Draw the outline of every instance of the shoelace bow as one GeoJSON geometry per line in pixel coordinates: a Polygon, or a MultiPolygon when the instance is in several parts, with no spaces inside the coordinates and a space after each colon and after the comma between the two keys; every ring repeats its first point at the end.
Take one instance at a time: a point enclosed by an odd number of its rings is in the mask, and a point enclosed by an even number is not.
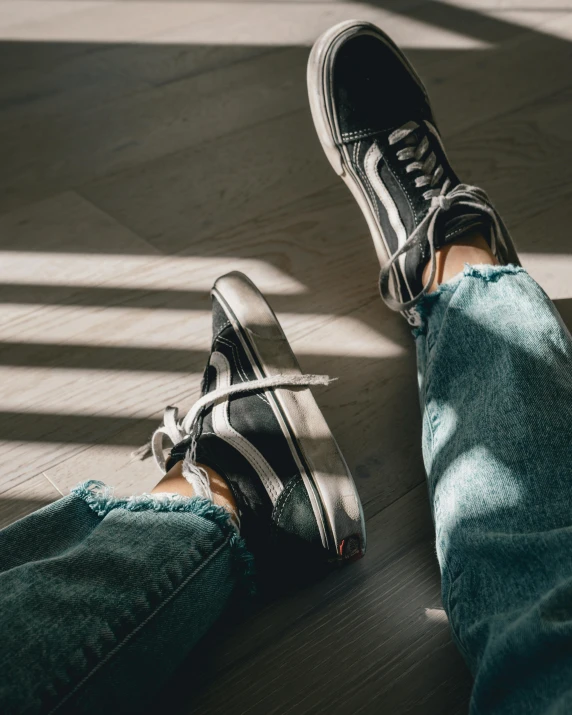
{"type": "Polygon", "coordinates": [[[187,438],[192,436],[189,450],[183,462],[182,475],[193,487],[196,495],[212,500],[213,497],[207,472],[196,464],[196,454],[197,444],[194,429],[201,413],[206,407],[226,399],[233,394],[250,392],[282,387],[308,387],[314,385],[327,385],[333,380],[325,375],[301,374],[303,375],[280,375],[252,380],[217,389],[207,393],[197,400],[182,420],[179,420],[179,412],[177,407],[169,406],[164,411],[163,422],[153,434],[150,443],[144,447],[141,453],[148,453],[150,447],[155,461],[161,471],[165,474],[166,466],[163,443],[165,435],[175,445],[187,438]]]}
{"type": "MultiPolygon", "coordinates": [[[[420,171],[421,175],[416,177],[415,184],[418,188],[425,186],[429,187],[422,196],[430,202],[429,211],[407,240],[391,257],[380,273],[380,292],[385,303],[393,310],[405,312],[414,307],[425,294],[434,281],[437,267],[435,240],[435,226],[440,215],[447,212],[455,205],[461,205],[487,214],[492,220],[491,250],[495,253],[497,244],[502,243],[504,236],[508,236],[508,230],[484,191],[477,187],[465,184],[459,184],[450,190],[451,180],[447,178],[438,186],[444,175],[444,168],[437,164],[437,157],[433,151],[424,159],[430,145],[426,134],[417,146],[410,146],[396,152],[400,161],[414,160],[406,166],[406,172],[420,171]],[[431,269],[429,278],[420,291],[413,299],[403,302],[396,300],[391,294],[389,285],[392,270],[399,257],[405,254],[416,244],[421,244],[425,239],[429,244],[431,269]]],[[[417,122],[409,122],[389,135],[389,144],[393,145],[403,140],[419,128],[417,122]]]]}

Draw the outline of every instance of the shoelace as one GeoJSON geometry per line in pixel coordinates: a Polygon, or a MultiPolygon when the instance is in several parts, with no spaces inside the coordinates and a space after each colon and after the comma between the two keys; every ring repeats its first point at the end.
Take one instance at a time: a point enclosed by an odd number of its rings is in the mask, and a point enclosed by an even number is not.
{"type": "MultiPolygon", "coordinates": [[[[439,189],[438,185],[444,174],[443,166],[436,166],[437,160],[433,152],[421,162],[429,147],[429,140],[425,135],[417,147],[408,147],[397,152],[397,158],[403,161],[414,159],[406,168],[407,173],[417,170],[423,173],[414,180],[417,187],[430,186],[423,194],[424,198],[431,201],[429,211],[407,240],[391,257],[380,273],[380,290],[383,300],[391,309],[401,312],[407,312],[416,305],[427,292],[435,278],[437,266],[435,240],[435,227],[440,214],[445,213],[455,205],[461,205],[487,214],[492,219],[491,240],[491,249],[495,254],[497,245],[507,242],[503,239],[508,236],[508,230],[484,191],[477,187],[461,183],[450,190],[451,182],[447,177],[439,189]],[[396,300],[391,294],[389,285],[392,270],[399,257],[409,251],[415,244],[420,243],[426,239],[429,246],[431,267],[430,276],[420,292],[411,300],[403,302],[396,300]]],[[[415,122],[409,122],[389,135],[389,144],[393,145],[407,137],[420,126],[415,122]]]]}
{"type": "Polygon", "coordinates": [[[213,497],[207,472],[196,464],[196,440],[194,428],[202,410],[215,403],[226,399],[233,394],[264,390],[282,387],[308,387],[314,385],[327,385],[333,380],[325,375],[317,375],[304,374],[300,375],[280,375],[252,380],[217,389],[207,393],[197,400],[182,420],[179,420],[178,408],[171,406],[166,408],[161,426],[153,433],[150,444],[146,446],[146,452],[150,447],[156,463],[163,474],[166,468],[163,443],[165,436],[175,445],[187,438],[192,436],[190,448],[183,462],[182,475],[192,485],[196,495],[212,500],[213,497]]]}
{"type": "MultiPolygon", "coordinates": [[[[437,156],[433,151],[424,159],[425,155],[430,147],[429,140],[426,134],[417,146],[409,146],[397,152],[397,158],[402,161],[414,160],[406,166],[406,172],[420,171],[421,175],[415,178],[415,186],[419,188],[425,186],[431,187],[422,194],[425,199],[429,200],[441,193],[437,185],[444,175],[444,170],[442,166],[437,164],[437,156]]],[[[388,140],[390,147],[403,140],[420,128],[418,122],[410,121],[389,135],[388,140]]]]}

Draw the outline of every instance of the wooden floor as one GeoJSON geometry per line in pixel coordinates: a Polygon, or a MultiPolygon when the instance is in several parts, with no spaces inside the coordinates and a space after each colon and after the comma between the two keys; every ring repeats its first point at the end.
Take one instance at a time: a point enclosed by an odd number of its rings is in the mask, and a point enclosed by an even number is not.
{"type": "Polygon", "coordinates": [[[316,396],[356,476],[368,521],[369,553],[363,561],[309,588],[290,594],[237,624],[219,629],[172,686],[172,712],[227,715],[400,713],[450,715],[466,712],[471,680],[451,641],[442,607],[421,455],[414,349],[404,322],[383,307],[376,290],[377,262],[363,217],[323,156],[311,124],[305,92],[305,66],[312,40],[331,23],[357,15],[381,24],[403,45],[429,87],[451,157],[464,180],[487,188],[511,227],[526,265],[572,323],[572,264],[569,227],[572,216],[572,0],[386,0],[363,3],[339,2],[104,0],[0,0],[0,447],[1,451],[0,516],[3,525],[65,494],[81,479],[102,478],[124,494],[149,488],[159,476],[150,461],[132,462],[130,453],[147,439],[167,403],[188,406],[195,399],[210,340],[209,289],[215,277],[231,269],[242,269],[260,286],[278,313],[304,369],[340,377],[316,396]]]}

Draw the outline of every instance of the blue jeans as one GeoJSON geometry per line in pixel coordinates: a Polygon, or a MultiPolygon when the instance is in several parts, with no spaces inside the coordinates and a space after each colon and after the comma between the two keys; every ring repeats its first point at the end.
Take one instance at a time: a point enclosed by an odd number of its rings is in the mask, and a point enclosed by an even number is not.
{"type": "MultiPolygon", "coordinates": [[[[454,637],[476,678],[470,709],[473,715],[553,715],[572,712],[572,433],[572,341],[553,305],[522,268],[474,267],[424,300],[419,309],[423,324],[415,331],[423,415],[423,448],[436,527],[438,556],[442,571],[443,599],[454,637]]],[[[250,567],[250,558],[221,510],[200,499],[136,497],[115,501],[100,483],[92,483],[0,532],[0,712],[87,713],[137,711],[223,611],[250,567]]]]}
{"type": "Polygon", "coordinates": [[[230,523],[228,512],[203,499],[151,494],[118,501],[101,482],[89,482],[76,488],[71,494],[0,531],[0,712],[4,715],[43,713],[138,713],[221,614],[234,591],[248,586],[253,560],[230,523]]]}
{"type": "Polygon", "coordinates": [[[442,574],[442,597],[454,637],[475,677],[470,712],[474,715],[556,715],[572,712],[572,340],[557,311],[542,290],[521,267],[466,267],[464,274],[425,298],[420,310],[424,323],[416,332],[420,394],[423,412],[423,451],[436,530],[437,552],[442,574]]]}

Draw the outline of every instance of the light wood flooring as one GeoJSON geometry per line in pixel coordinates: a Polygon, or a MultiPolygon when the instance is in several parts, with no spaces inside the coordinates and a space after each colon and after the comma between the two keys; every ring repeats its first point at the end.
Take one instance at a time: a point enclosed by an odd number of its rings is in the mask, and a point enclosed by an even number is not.
{"type": "MultiPolygon", "coordinates": [[[[53,500],[87,477],[104,479],[122,494],[148,489],[159,477],[150,461],[132,462],[131,452],[145,442],[167,404],[191,405],[211,340],[208,290],[217,276],[231,269],[243,270],[261,287],[279,316],[304,369],[340,378],[316,395],[356,477],[368,521],[369,551],[365,559],[313,586],[288,595],[238,623],[217,630],[171,687],[171,711],[199,715],[369,714],[455,715],[467,712],[470,678],[452,643],[440,602],[438,573],[421,456],[414,348],[405,323],[383,307],[375,289],[378,267],[365,222],[349,194],[328,165],[315,136],[306,100],[305,67],[312,39],[334,22],[356,16],[377,21],[403,45],[428,85],[450,155],[464,180],[486,187],[512,229],[525,264],[572,324],[570,221],[572,217],[572,0],[376,0],[371,2],[100,0],[0,0],[0,519],[2,526],[53,500]]],[[[149,712],[165,712],[164,701],[149,712]]]]}

